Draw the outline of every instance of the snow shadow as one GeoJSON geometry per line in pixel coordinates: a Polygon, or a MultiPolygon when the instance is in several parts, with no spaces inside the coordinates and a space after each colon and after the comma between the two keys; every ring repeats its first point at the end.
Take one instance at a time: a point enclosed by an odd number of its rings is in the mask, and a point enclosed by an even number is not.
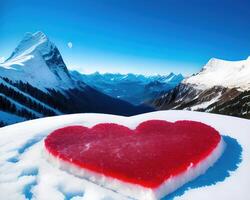
{"type": "Polygon", "coordinates": [[[29,140],[25,143],[17,150],[18,154],[6,160],[9,162],[14,163],[15,163],[19,162],[19,158],[21,154],[22,154],[28,149],[34,145],[42,140],[44,136],[39,136],[41,135],[37,136],[29,140]]]}
{"type": "MultiPolygon", "coordinates": [[[[33,187],[37,185],[37,178],[35,178],[36,179],[32,181],[24,186],[22,192],[25,197],[25,199],[29,200],[32,199],[33,195],[32,190],[33,187]]],[[[36,177],[38,174],[38,168],[34,167],[35,168],[31,168],[23,170],[21,174],[20,173],[19,178],[25,176],[34,176],[36,177]]]]}
{"type": "Polygon", "coordinates": [[[223,136],[223,139],[226,144],[226,148],[223,154],[216,163],[212,167],[208,169],[206,173],[200,176],[194,180],[186,184],[174,192],[163,198],[162,200],[171,200],[178,196],[180,196],[184,194],[184,192],[190,189],[206,186],[209,186],[223,181],[228,177],[230,176],[230,172],[235,171],[238,167],[239,164],[242,160],[241,156],[242,152],[242,148],[236,139],[232,138],[228,136],[223,136]]]}
{"type": "Polygon", "coordinates": [[[32,168],[24,169],[19,176],[19,177],[26,176],[37,176],[38,174],[38,169],[39,168],[36,167],[32,168]]]}
{"type": "Polygon", "coordinates": [[[68,193],[64,193],[64,198],[65,196],[64,200],[70,200],[75,197],[79,197],[79,198],[84,196],[84,193],[82,192],[66,192],[68,193]]]}
{"type": "Polygon", "coordinates": [[[28,149],[43,139],[44,136],[39,136],[41,135],[37,136],[29,140],[22,146],[18,149],[18,153],[21,154],[23,153],[28,149]]]}
{"type": "Polygon", "coordinates": [[[64,187],[59,186],[58,189],[64,196],[64,200],[70,200],[75,197],[79,197],[79,198],[84,196],[84,193],[81,191],[66,191],[62,188],[64,187]]]}
{"type": "Polygon", "coordinates": [[[32,199],[33,196],[32,189],[36,184],[37,186],[37,181],[35,180],[30,183],[26,185],[25,186],[23,189],[23,193],[25,197],[25,199],[29,200],[32,199]]]}

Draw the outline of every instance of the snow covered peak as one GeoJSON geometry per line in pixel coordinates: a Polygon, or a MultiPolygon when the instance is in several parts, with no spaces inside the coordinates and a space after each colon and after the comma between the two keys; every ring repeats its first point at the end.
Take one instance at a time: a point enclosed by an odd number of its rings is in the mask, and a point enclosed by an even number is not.
{"type": "Polygon", "coordinates": [[[33,34],[28,32],[25,35],[14,51],[11,55],[7,60],[7,61],[10,60],[23,56],[34,53],[34,51],[37,51],[44,55],[50,52],[55,46],[52,42],[50,42],[47,36],[43,33],[39,31],[33,34]]]}
{"type": "Polygon", "coordinates": [[[166,75],[158,75],[150,76],[152,82],[153,81],[157,81],[167,83],[175,83],[179,82],[178,83],[182,81],[184,79],[183,75],[179,73],[180,74],[176,74],[172,72],[170,74],[166,75]]]}
{"type": "Polygon", "coordinates": [[[249,80],[250,74],[250,60],[249,58],[245,60],[235,61],[229,61],[213,58],[209,60],[209,61],[202,69],[199,73],[184,80],[183,83],[193,84],[196,85],[201,88],[210,88],[214,86],[221,86],[231,88],[238,88],[242,90],[249,90],[250,88],[250,78],[249,80]]]}
{"type": "Polygon", "coordinates": [[[33,34],[29,32],[26,33],[23,39],[23,40],[27,40],[29,41],[33,40],[38,42],[38,41],[42,42],[40,41],[44,41],[48,40],[48,38],[43,32],[39,31],[38,31],[34,33],[33,34]]]}
{"type": "Polygon", "coordinates": [[[70,76],[67,68],[58,49],[48,38],[44,33],[39,31],[34,33],[26,33],[25,35],[14,51],[11,55],[5,62],[1,64],[0,69],[0,76],[10,78],[14,81],[20,80],[24,82],[28,82],[33,85],[41,89],[46,88],[55,88],[60,87],[67,88],[72,86],[72,80],[70,76]]]}
{"type": "Polygon", "coordinates": [[[33,34],[31,33],[26,33],[24,37],[18,45],[8,60],[9,60],[23,56],[35,53],[35,52],[39,53],[43,56],[50,53],[55,47],[55,46],[48,38],[45,34],[39,31],[33,34]]]}

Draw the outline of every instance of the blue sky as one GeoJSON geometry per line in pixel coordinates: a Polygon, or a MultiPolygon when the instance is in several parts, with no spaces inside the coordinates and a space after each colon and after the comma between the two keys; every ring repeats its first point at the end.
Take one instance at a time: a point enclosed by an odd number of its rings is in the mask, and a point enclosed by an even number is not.
{"type": "Polygon", "coordinates": [[[250,55],[250,14],[249,10],[250,1],[246,0],[132,0],[72,0],[68,1],[50,0],[37,1],[31,0],[0,0],[0,57],[8,57],[26,32],[43,31],[59,48],[69,69],[77,69],[85,73],[97,71],[104,72],[120,72],[125,73],[130,72],[148,74],[166,74],[172,71],[178,73],[189,74],[196,73],[211,57],[215,57],[230,60],[237,60],[244,59],[250,55]],[[73,47],[68,49],[67,42],[72,42],[73,47]]]}

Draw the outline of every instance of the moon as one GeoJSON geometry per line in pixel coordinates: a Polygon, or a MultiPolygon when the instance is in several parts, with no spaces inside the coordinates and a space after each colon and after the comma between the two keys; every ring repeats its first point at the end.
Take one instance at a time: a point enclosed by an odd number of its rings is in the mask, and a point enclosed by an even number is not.
{"type": "Polygon", "coordinates": [[[67,44],[68,48],[72,49],[71,48],[73,47],[73,43],[72,42],[68,42],[67,44]]]}

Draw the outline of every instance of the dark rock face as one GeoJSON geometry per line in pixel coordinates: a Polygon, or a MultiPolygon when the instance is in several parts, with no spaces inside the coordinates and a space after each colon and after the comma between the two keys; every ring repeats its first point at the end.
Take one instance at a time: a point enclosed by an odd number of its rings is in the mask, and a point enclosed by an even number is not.
{"type": "Polygon", "coordinates": [[[176,87],[173,89],[152,102],[157,108],[162,109],[173,109],[173,108],[177,109],[181,109],[187,106],[187,105],[191,105],[195,103],[196,102],[194,102],[197,96],[201,91],[195,89],[190,85],[186,85],[181,83],[176,87]]]}
{"type": "Polygon", "coordinates": [[[58,49],[56,46],[53,46],[53,47],[49,53],[44,55],[43,56],[44,59],[47,65],[52,72],[56,74],[59,79],[62,80],[62,78],[58,73],[58,71],[63,71],[69,77],[67,78],[71,78],[68,70],[58,49]]]}
{"type": "Polygon", "coordinates": [[[227,88],[220,86],[215,86],[211,88],[204,90],[198,89],[194,85],[186,84],[181,83],[176,87],[170,91],[162,95],[161,97],[151,101],[151,105],[152,105],[157,109],[161,110],[172,109],[178,109],[193,110],[198,111],[209,112],[234,116],[246,118],[250,118],[250,91],[243,92],[236,89],[238,88],[227,88]]]}
{"type": "Polygon", "coordinates": [[[239,95],[235,96],[236,92],[234,93],[231,92],[227,94],[228,96],[228,101],[225,100],[219,103],[220,104],[216,103],[215,104],[208,107],[207,109],[208,109],[213,113],[218,113],[228,115],[250,119],[250,91],[243,91],[245,92],[241,92],[239,95]]]}

